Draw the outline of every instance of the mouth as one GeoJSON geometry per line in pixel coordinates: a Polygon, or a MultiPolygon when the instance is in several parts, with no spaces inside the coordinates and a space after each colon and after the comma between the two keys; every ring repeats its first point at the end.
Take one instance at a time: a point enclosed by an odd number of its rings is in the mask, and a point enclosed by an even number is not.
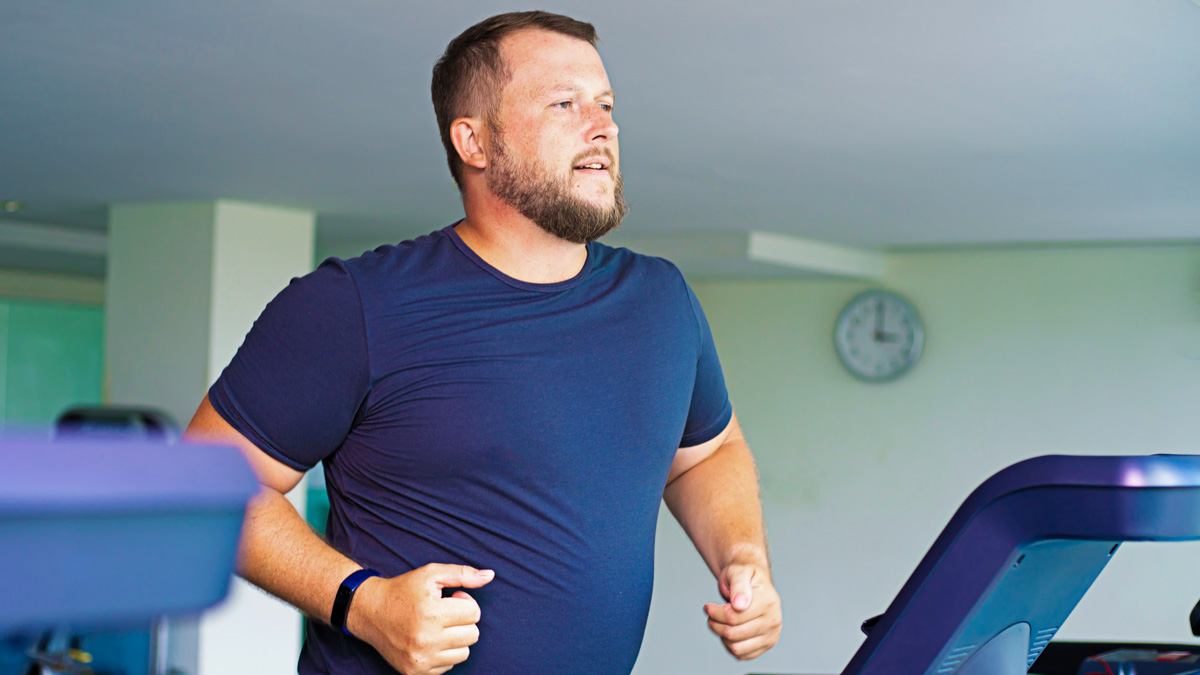
{"type": "Polygon", "coordinates": [[[602,157],[588,157],[577,163],[573,168],[575,172],[586,175],[589,174],[598,175],[602,174],[607,175],[610,167],[610,162],[608,158],[602,157]]]}

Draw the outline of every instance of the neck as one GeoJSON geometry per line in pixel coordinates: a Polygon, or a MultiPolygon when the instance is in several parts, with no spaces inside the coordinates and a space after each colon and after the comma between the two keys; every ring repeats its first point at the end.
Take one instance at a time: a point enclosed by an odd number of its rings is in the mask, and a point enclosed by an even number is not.
{"type": "Polygon", "coordinates": [[[529,283],[554,283],[571,279],[581,271],[587,259],[586,245],[569,242],[550,234],[500,200],[489,194],[481,199],[463,199],[467,217],[455,227],[455,231],[467,246],[483,260],[509,277],[529,283]]]}

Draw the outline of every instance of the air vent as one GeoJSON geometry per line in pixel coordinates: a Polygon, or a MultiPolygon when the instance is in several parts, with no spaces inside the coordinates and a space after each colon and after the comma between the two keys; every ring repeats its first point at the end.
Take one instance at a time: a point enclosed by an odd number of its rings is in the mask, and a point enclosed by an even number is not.
{"type": "Polygon", "coordinates": [[[1056,633],[1059,627],[1052,627],[1038,632],[1033,637],[1032,643],[1027,662],[1027,668],[1032,666],[1037,659],[1056,633]]]}
{"type": "Polygon", "coordinates": [[[939,675],[948,675],[958,669],[978,646],[973,644],[956,648],[948,653],[942,664],[936,672],[939,675]]]}

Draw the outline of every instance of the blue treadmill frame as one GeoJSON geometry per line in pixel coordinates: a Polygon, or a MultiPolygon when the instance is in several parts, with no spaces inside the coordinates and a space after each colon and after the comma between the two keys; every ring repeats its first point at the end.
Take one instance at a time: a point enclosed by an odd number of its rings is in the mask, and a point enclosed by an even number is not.
{"type": "Polygon", "coordinates": [[[1200,457],[1168,455],[1142,456],[1052,456],[1028,459],[1000,471],[977,488],[959,508],[841,675],[1006,675],[1026,673],[1111,558],[1122,541],[1179,541],[1200,539],[1200,457]]]}

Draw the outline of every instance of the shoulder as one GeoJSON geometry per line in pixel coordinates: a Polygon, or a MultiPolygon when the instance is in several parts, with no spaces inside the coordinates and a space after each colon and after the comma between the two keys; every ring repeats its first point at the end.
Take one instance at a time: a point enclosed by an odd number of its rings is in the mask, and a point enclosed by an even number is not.
{"type": "Polygon", "coordinates": [[[664,258],[642,254],[623,247],[611,247],[594,241],[595,264],[599,274],[611,276],[614,281],[636,292],[638,303],[651,308],[655,316],[662,318],[673,317],[695,329],[703,328],[703,312],[693,291],[676,265],[664,258]]]}
{"type": "Polygon", "coordinates": [[[595,271],[602,273],[614,274],[625,277],[631,276],[653,282],[664,283],[676,288],[683,289],[688,286],[676,265],[664,258],[642,254],[623,247],[614,247],[594,241],[591,245],[595,261],[595,271]]]}
{"type": "Polygon", "coordinates": [[[441,257],[451,255],[455,246],[445,229],[440,230],[395,244],[385,244],[350,259],[328,258],[321,264],[344,272],[358,280],[366,280],[382,276],[388,276],[414,268],[421,268],[441,257]]]}
{"type": "Polygon", "coordinates": [[[451,279],[461,274],[462,255],[445,229],[394,244],[383,245],[352,258],[329,258],[323,261],[314,274],[323,278],[325,283],[338,283],[351,286],[363,303],[370,305],[376,302],[393,303],[442,279],[451,279]]]}

